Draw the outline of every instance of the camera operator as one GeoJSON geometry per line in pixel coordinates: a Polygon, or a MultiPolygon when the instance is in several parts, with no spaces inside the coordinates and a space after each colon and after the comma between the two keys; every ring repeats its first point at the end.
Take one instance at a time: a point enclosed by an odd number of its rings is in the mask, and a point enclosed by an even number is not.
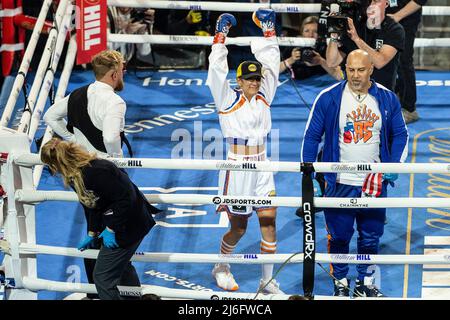
{"type": "Polygon", "coordinates": [[[421,21],[422,12],[421,7],[426,4],[426,0],[390,0],[390,6],[387,10],[388,15],[403,26],[405,33],[405,46],[400,58],[396,91],[401,102],[403,115],[406,123],[414,122],[419,119],[416,109],[416,102],[417,98],[416,91],[416,81],[413,56],[414,54],[414,42],[419,25],[421,21]]]}
{"type": "MultiPolygon", "coordinates": [[[[151,9],[133,9],[129,7],[108,7],[108,15],[109,29],[111,33],[122,34],[152,34],[154,21],[155,10],[151,9]]],[[[108,43],[109,49],[119,51],[123,56],[126,62],[129,62],[136,53],[136,47],[140,56],[148,56],[151,52],[151,47],[150,43],[137,44],[121,43],[108,43]]]]}
{"type": "MultiPolygon", "coordinates": [[[[321,75],[327,73],[337,80],[342,80],[343,75],[340,66],[334,67],[328,67],[325,59],[313,48],[293,48],[289,57],[282,61],[280,65],[280,73],[284,72],[289,69],[293,78],[298,79],[305,79],[315,75],[321,75]]],[[[305,18],[300,27],[300,35],[305,38],[311,38],[318,39],[318,18],[315,16],[310,16],[305,18]]]]}
{"type": "Polygon", "coordinates": [[[356,25],[352,18],[347,18],[347,34],[330,33],[330,42],[329,42],[326,52],[326,59],[327,63],[331,68],[342,64],[348,53],[358,48],[367,52],[375,68],[372,76],[374,80],[394,92],[399,62],[399,56],[404,47],[405,34],[402,26],[389,16],[386,16],[386,9],[389,5],[387,0],[372,0],[366,10],[367,18],[365,26],[360,23],[364,20],[356,21],[356,25]]]}

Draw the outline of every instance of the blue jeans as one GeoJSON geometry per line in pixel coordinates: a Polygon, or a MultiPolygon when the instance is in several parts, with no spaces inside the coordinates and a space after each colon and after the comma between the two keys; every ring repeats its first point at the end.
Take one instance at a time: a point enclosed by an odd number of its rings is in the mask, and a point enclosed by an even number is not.
{"type": "MultiPolygon", "coordinates": [[[[349,245],[354,232],[354,226],[355,220],[358,233],[357,244],[357,254],[378,254],[379,240],[384,231],[384,225],[386,214],[386,208],[358,209],[349,209],[329,208],[324,210],[326,225],[328,233],[328,252],[335,254],[349,254],[349,245]]],[[[349,185],[337,184],[334,194],[327,194],[328,188],[325,192],[325,197],[361,198],[361,188],[349,185]]],[[[331,272],[337,279],[341,279],[347,276],[349,268],[348,264],[337,264],[333,263],[331,266],[331,272]]],[[[371,276],[367,272],[369,265],[365,264],[357,264],[358,280],[363,280],[365,276],[371,276]]],[[[387,197],[386,191],[387,187],[384,182],[382,192],[380,197],[387,197]]]]}

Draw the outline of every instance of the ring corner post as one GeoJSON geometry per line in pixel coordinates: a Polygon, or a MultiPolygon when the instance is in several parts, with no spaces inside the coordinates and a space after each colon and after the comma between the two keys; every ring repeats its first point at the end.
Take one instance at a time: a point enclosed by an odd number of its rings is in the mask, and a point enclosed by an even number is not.
{"type": "Polygon", "coordinates": [[[303,283],[304,297],[313,298],[315,270],[315,253],[316,249],[315,230],[315,216],[314,195],[313,178],[314,168],[312,163],[301,163],[302,181],[302,198],[303,220],[303,250],[304,254],[303,273],[303,283]]]}
{"type": "Polygon", "coordinates": [[[37,274],[36,257],[21,257],[19,253],[19,247],[20,243],[36,243],[35,224],[35,209],[34,205],[25,204],[20,202],[15,199],[15,193],[17,189],[28,190],[34,190],[32,167],[21,167],[14,163],[14,159],[16,155],[30,152],[30,144],[27,135],[7,128],[0,127],[0,152],[8,155],[7,160],[0,168],[0,183],[6,192],[6,196],[4,199],[3,211],[0,213],[3,217],[3,225],[5,233],[5,239],[8,243],[10,248],[9,254],[5,254],[2,264],[4,268],[6,285],[4,297],[8,300],[37,300],[37,293],[29,290],[23,287],[22,279],[26,276],[36,278],[37,274]]]}

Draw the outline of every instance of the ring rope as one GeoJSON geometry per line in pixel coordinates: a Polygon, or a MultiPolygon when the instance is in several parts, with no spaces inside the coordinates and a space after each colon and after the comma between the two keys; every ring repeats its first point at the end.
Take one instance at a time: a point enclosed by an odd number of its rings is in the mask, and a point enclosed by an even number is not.
{"type": "MultiPolygon", "coordinates": [[[[307,163],[298,162],[272,161],[243,161],[209,160],[176,159],[140,158],[107,158],[120,168],[153,169],[188,170],[220,170],[243,171],[293,172],[301,172],[301,166],[307,163]]],[[[331,162],[313,162],[314,172],[333,173],[433,173],[450,174],[450,163],[353,163],[331,162]]],[[[14,155],[14,163],[20,166],[32,166],[42,164],[38,154],[26,153],[14,155]]]]}
{"type": "MultiPolygon", "coordinates": [[[[143,285],[138,289],[132,287],[118,286],[121,295],[130,295],[136,292],[143,294],[150,293],[156,294],[164,298],[173,299],[182,299],[215,300],[253,300],[256,293],[246,293],[202,290],[202,291],[182,289],[176,289],[159,286],[149,285],[143,285]]],[[[35,291],[43,290],[50,291],[66,292],[89,293],[97,293],[94,284],[79,283],[61,282],[29,277],[24,277],[24,284],[25,288],[35,291]]],[[[286,300],[292,295],[280,294],[266,294],[259,295],[257,300],[286,300]]],[[[384,300],[424,300],[420,298],[394,298],[390,297],[376,298],[370,298],[362,297],[357,300],[372,300],[377,299],[384,300]]],[[[314,300],[347,300],[349,298],[315,295],[314,300]]]]}
{"type": "MultiPolygon", "coordinates": [[[[118,286],[120,294],[126,296],[139,296],[146,293],[153,293],[164,298],[175,299],[197,299],[201,300],[238,299],[253,300],[256,293],[241,293],[219,292],[208,290],[199,291],[195,290],[179,289],[166,288],[166,287],[150,285],[142,285],[141,288],[122,286],[118,286]]],[[[24,287],[33,291],[45,290],[49,291],[87,293],[96,293],[95,284],[62,282],[28,277],[24,277],[24,287]]],[[[290,295],[286,294],[263,294],[265,295],[260,295],[258,300],[287,300],[290,295]]],[[[318,296],[320,300],[327,298],[318,296]]]]}
{"type": "MultiPolygon", "coordinates": [[[[250,205],[268,205],[276,207],[300,207],[302,203],[302,197],[281,197],[227,196],[188,194],[145,194],[146,199],[151,203],[156,203],[194,205],[212,205],[227,204],[250,205]]],[[[319,208],[425,208],[450,208],[450,198],[430,198],[420,197],[412,198],[406,197],[384,198],[341,198],[335,197],[331,198],[314,197],[315,206],[319,208]]],[[[17,189],[15,195],[17,201],[25,203],[38,203],[44,201],[70,201],[77,202],[78,198],[75,192],[67,191],[57,191],[27,190],[17,189]]]]}
{"type": "MultiPolygon", "coordinates": [[[[159,44],[195,45],[199,45],[210,46],[213,41],[213,37],[209,36],[181,35],[158,35],[136,34],[110,34],[108,36],[108,41],[115,43],[131,43],[140,44],[144,43],[159,44]]],[[[277,40],[280,46],[305,47],[314,46],[315,42],[315,39],[298,37],[277,37],[277,40]]],[[[430,38],[416,38],[414,42],[414,47],[450,47],[450,38],[440,38],[436,39],[430,38]]],[[[253,40],[257,37],[227,37],[225,41],[225,45],[250,46],[252,40],[253,40]]]]}
{"type": "MultiPolygon", "coordinates": [[[[276,264],[283,263],[289,260],[288,263],[302,263],[304,260],[304,253],[297,253],[295,257],[291,257],[292,254],[208,254],[184,253],[165,253],[143,252],[136,252],[132,258],[132,261],[141,262],[180,263],[202,263],[209,264],[221,262],[235,264],[261,264],[272,263],[276,264]]],[[[316,262],[323,263],[374,264],[390,264],[394,265],[405,264],[427,264],[450,265],[450,254],[419,254],[415,255],[387,254],[380,255],[376,254],[334,254],[316,253],[316,262]]],[[[88,249],[82,252],[75,248],[40,245],[21,243],[19,246],[19,253],[26,255],[44,254],[47,255],[57,255],[92,259],[96,259],[98,254],[99,250],[88,249]]]]}

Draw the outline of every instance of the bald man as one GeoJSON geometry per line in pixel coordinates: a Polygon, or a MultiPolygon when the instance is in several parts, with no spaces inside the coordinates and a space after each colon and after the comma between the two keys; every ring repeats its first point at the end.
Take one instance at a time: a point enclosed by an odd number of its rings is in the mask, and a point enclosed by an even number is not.
{"type": "MultiPolygon", "coordinates": [[[[398,99],[394,93],[370,79],[374,68],[368,53],[359,49],[351,52],[348,56],[346,67],[348,80],[342,81],[320,92],[312,108],[305,130],[302,148],[302,162],[316,162],[319,143],[324,135],[323,162],[362,163],[387,162],[404,162],[407,156],[408,134],[398,99]]],[[[348,254],[350,242],[354,232],[353,228],[355,221],[358,232],[357,254],[378,254],[379,240],[383,233],[386,208],[360,209],[342,209],[330,208],[324,210],[328,234],[328,243],[329,253],[338,254],[348,254]]],[[[388,184],[393,186],[398,174],[334,173],[325,173],[326,186],[324,196],[353,198],[368,197],[386,197],[388,184]]],[[[366,264],[357,265],[358,277],[353,291],[355,296],[383,297],[376,282],[377,278],[369,271],[375,269],[366,264]]],[[[350,296],[350,279],[346,279],[349,268],[347,264],[331,264],[331,271],[334,277],[334,296],[350,296]]],[[[320,196],[319,187],[315,195],[320,196]]]]}

